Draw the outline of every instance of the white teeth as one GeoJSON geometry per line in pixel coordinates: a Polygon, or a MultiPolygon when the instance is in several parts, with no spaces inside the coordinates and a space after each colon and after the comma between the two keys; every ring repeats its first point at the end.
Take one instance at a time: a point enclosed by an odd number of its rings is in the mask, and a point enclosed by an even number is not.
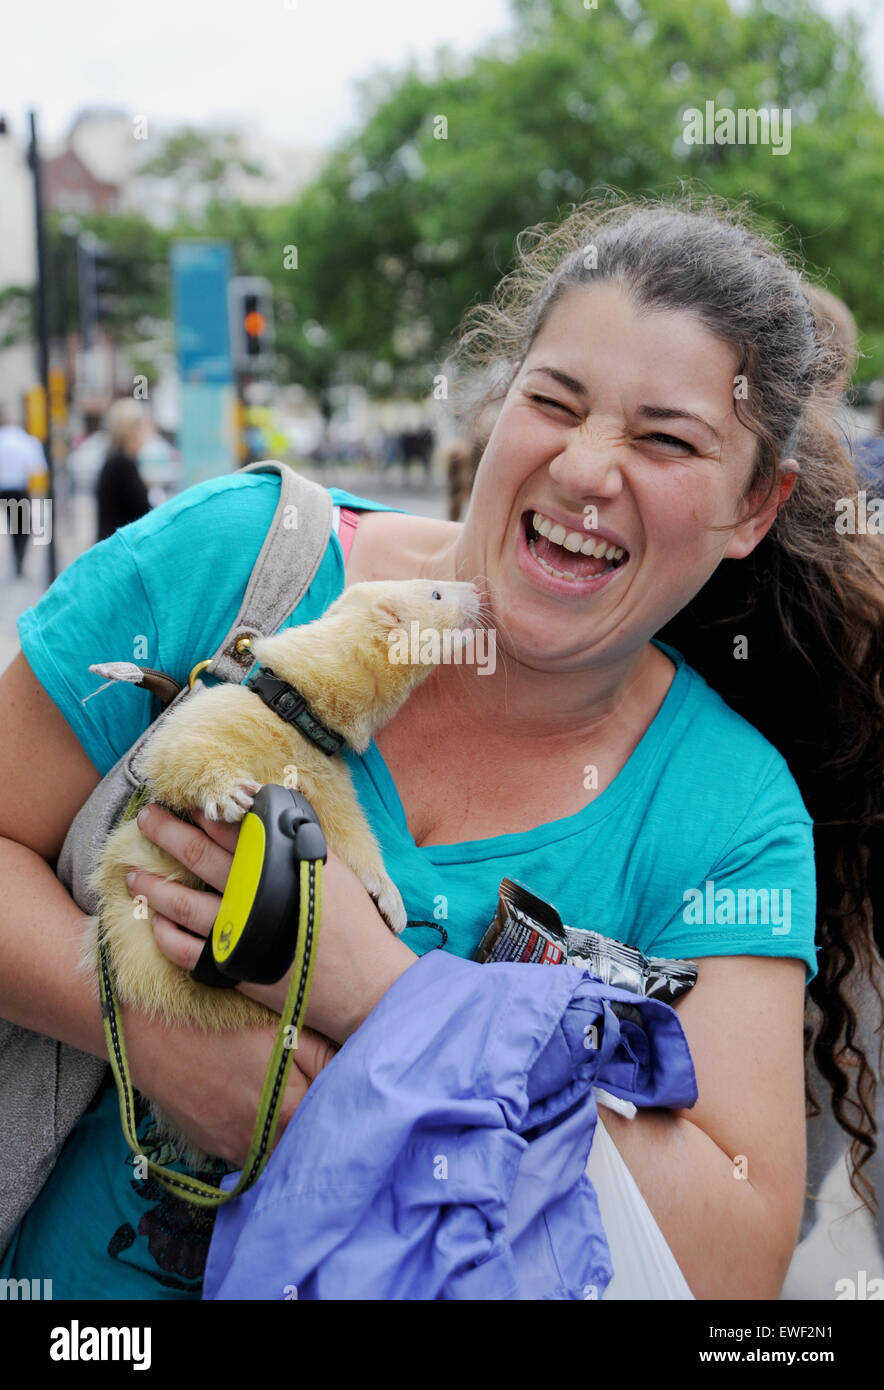
{"type": "MultiPolygon", "coordinates": [[[[533,529],[540,535],[571,553],[580,553],[586,557],[605,558],[608,562],[621,560],[626,552],[622,547],[612,546],[608,541],[598,540],[591,535],[587,538],[583,532],[567,531],[564,525],[553,521],[539,512],[534,512],[532,519],[533,529]]],[[[569,578],[573,576],[558,570],[541,560],[539,562],[552,573],[560,577],[569,578]]]]}

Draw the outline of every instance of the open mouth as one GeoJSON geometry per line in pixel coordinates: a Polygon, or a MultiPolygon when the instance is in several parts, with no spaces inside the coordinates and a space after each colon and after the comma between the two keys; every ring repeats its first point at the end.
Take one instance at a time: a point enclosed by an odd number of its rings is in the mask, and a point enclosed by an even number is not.
{"type": "Polygon", "coordinates": [[[539,512],[525,512],[522,518],[528,549],[540,567],[554,578],[579,582],[612,574],[629,560],[629,552],[592,532],[569,531],[561,524],[539,512]]]}

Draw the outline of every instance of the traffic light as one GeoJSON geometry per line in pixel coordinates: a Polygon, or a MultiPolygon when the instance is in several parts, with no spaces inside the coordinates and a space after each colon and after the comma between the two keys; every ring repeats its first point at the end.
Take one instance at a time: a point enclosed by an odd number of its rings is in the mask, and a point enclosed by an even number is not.
{"type": "Polygon", "coordinates": [[[230,283],[231,338],[237,371],[256,376],[269,374],[272,366],[273,344],[272,292],[269,283],[260,277],[236,277],[230,283]]]}
{"type": "Polygon", "coordinates": [[[78,239],[78,276],[81,338],[84,348],[94,346],[98,326],[112,317],[117,305],[117,269],[112,250],[91,232],[83,232],[78,239]]]}

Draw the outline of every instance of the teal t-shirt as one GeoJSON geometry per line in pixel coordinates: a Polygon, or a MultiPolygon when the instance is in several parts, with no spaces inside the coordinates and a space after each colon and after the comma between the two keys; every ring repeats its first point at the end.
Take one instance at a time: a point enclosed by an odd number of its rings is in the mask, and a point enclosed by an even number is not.
{"type": "MultiPolygon", "coordinates": [[[[814,975],[815,881],[811,821],[783,757],[760,734],[725,704],[675,650],[660,644],[677,669],[659,713],[614,781],[581,812],[527,831],[454,844],[415,846],[396,787],[375,743],[360,757],[346,751],[358,795],[412,921],[439,921],[448,933],[447,950],[471,956],[493,915],[501,877],[512,876],[554,904],[568,925],[591,928],[656,955],[692,957],[747,955],[800,957],[814,975]]],[[[87,670],[91,662],[128,660],[167,671],[183,683],[196,662],[213,654],[232,623],[278,501],[278,478],[271,474],[231,474],[194,486],[80,556],[17,622],[24,655],[100,773],[108,771],[161,708],[144,689],[118,684],[81,703],[102,682],[87,670]]],[[[0,1277],[53,1277],[55,1297],[198,1298],[210,1218],[134,1177],[113,1090],[105,1090],[72,1133],[49,1180],[24,1219],[0,1269],[0,1277]]],[[[344,589],[343,551],[333,534],[310,588],[284,626],[311,621],[344,589]]],[[[419,955],[440,944],[435,929],[407,928],[404,939],[419,955]]],[[[388,508],[333,488],[333,501],[358,510],[388,508]]]]}

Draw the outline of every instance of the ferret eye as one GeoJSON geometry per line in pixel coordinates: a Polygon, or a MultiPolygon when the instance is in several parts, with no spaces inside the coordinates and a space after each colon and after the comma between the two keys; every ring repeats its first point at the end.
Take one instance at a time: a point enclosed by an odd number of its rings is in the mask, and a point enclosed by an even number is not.
{"type": "Polygon", "coordinates": [[[432,600],[441,600],[442,596],[440,592],[436,590],[434,590],[431,595],[432,600]]]}

